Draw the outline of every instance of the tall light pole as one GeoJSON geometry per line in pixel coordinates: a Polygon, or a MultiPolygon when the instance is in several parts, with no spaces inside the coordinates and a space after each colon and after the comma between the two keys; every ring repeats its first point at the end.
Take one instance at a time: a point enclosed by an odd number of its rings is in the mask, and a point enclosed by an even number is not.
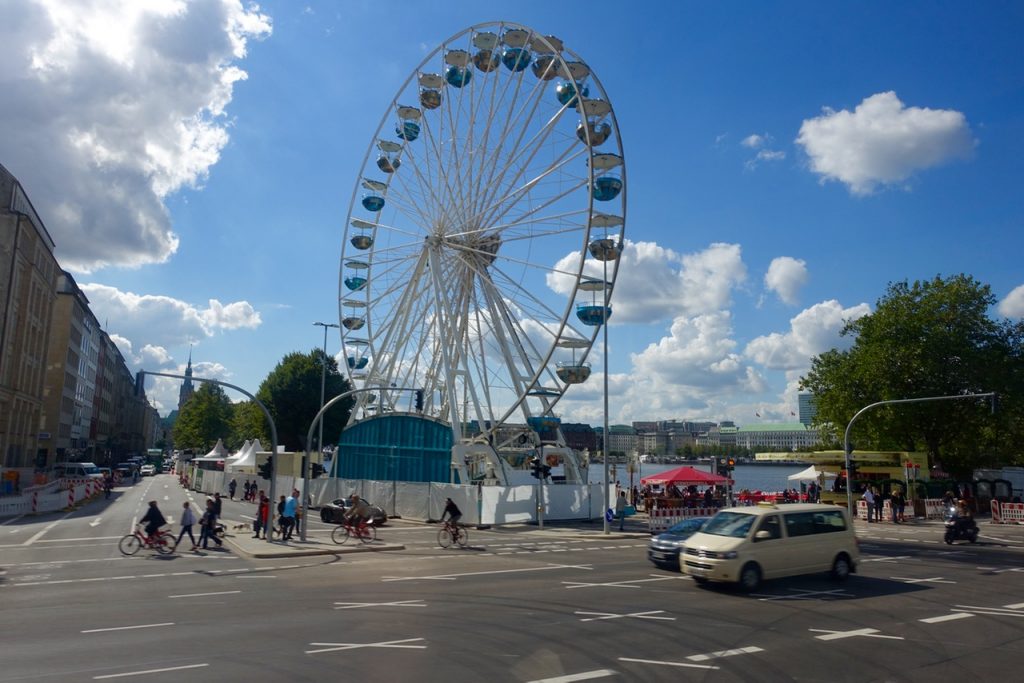
{"type": "MultiPolygon", "coordinates": [[[[325,399],[326,360],[326,349],[328,329],[331,328],[340,329],[340,325],[320,322],[314,322],[314,326],[322,326],[324,330],[321,387],[321,408],[323,407],[325,399]]],[[[323,447],[322,441],[323,437],[323,424],[321,420],[319,427],[318,448],[322,455],[323,447]]]]}
{"type": "Polygon", "coordinates": [[[610,521],[607,514],[610,508],[609,489],[609,454],[608,443],[609,439],[608,406],[608,335],[607,328],[609,295],[607,273],[607,258],[603,261],[604,275],[604,305],[602,311],[603,357],[603,441],[602,445],[603,453],[603,501],[604,507],[602,511],[603,525],[603,534],[610,535],[610,521]]]}

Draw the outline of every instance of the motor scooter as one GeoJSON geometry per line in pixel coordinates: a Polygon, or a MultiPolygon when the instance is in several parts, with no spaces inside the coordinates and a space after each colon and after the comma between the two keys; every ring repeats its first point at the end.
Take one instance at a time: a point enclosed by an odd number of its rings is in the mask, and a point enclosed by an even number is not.
{"type": "Polygon", "coordinates": [[[955,507],[950,506],[945,513],[945,529],[944,540],[947,544],[951,544],[955,541],[960,540],[966,540],[973,544],[977,541],[979,530],[973,518],[971,517],[964,518],[959,515],[955,507]]]}

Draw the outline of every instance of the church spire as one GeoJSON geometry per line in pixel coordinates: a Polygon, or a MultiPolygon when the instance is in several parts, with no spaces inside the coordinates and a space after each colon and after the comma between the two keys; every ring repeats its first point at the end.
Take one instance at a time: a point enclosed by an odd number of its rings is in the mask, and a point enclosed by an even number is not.
{"type": "Polygon", "coordinates": [[[194,393],[194,389],[191,378],[193,373],[192,368],[192,345],[190,344],[189,356],[187,366],[185,372],[185,378],[179,392],[179,398],[178,409],[180,413],[183,406],[194,393]]]}

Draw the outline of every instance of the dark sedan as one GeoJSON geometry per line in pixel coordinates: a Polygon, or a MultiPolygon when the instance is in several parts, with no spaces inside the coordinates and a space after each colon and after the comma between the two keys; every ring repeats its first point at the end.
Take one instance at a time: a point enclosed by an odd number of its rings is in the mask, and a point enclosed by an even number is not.
{"type": "MultiPolygon", "coordinates": [[[[326,523],[331,523],[340,524],[345,513],[351,506],[351,498],[344,498],[334,500],[320,507],[320,513],[321,520],[326,523]]],[[[386,524],[388,517],[382,507],[367,502],[371,510],[371,519],[374,526],[380,526],[386,524]]]]}
{"type": "Polygon", "coordinates": [[[680,571],[679,556],[682,543],[701,528],[710,518],[706,517],[691,517],[677,523],[664,532],[652,538],[648,548],[648,559],[658,567],[678,571],[680,571]]]}

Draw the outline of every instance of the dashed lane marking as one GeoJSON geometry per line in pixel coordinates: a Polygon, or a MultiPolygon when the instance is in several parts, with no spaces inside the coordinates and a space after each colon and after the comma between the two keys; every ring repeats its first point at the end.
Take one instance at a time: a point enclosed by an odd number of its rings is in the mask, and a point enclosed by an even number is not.
{"type": "Polygon", "coordinates": [[[687,659],[696,662],[719,658],[729,657],[738,655],[755,653],[764,651],[761,647],[750,646],[749,647],[730,649],[704,654],[688,656],[687,659]]]}
{"type": "Polygon", "coordinates": [[[583,672],[530,681],[529,683],[572,683],[618,675],[618,672],[608,669],[600,669],[587,672],[583,672]]]}
{"type": "Polygon", "coordinates": [[[243,591],[237,590],[225,591],[211,592],[187,594],[172,595],[166,596],[170,599],[202,597],[233,594],[239,594],[243,591]]]}
{"type": "Polygon", "coordinates": [[[970,618],[974,616],[974,614],[961,612],[960,613],[956,613],[921,619],[918,621],[925,623],[933,624],[938,623],[966,618],[970,618]]]}
{"type": "Polygon", "coordinates": [[[208,662],[200,664],[186,665],[174,667],[144,670],[132,672],[94,676],[92,680],[98,680],[149,674],[200,668],[209,666],[208,662]]]}
{"type": "Polygon", "coordinates": [[[711,670],[718,670],[719,666],[684,662],[678,662],[619,657],[619,661],[628,662],[650,664],[654,665],[711,670]]]}
{"type": "Polygon", "coordinates": [[[170,626],[174,625],[174,622],[165,622],[161,623],[128,626],[83,630],[79,632],[83,634],[118,631],[141,629],[150,628],[170,626]]]}

